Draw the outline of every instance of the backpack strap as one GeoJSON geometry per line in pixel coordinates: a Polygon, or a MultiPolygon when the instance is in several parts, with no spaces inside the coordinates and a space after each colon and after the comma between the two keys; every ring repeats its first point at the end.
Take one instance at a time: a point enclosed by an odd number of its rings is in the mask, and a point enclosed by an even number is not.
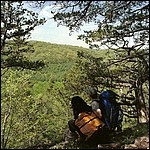
{"type": "MultiPolygon", "coordinates": [[[[96,118],[99,118],[96,116],[90,119],[88,120],[90,121],[88,121],[84,124],[82,126],[81,125],[79,129],[80,129],[87,124],[96,118]]],[[[85,115],[82,119],[85,117],[86,117],[85,115]]],[[[87,114],[87,116],[88,116],[88,115],[87,114]]]]}

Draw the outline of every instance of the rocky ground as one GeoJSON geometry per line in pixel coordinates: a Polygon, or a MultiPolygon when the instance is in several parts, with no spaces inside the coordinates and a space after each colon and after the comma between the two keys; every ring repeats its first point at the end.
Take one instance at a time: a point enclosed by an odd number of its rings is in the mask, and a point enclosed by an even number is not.
{"type": "Polygon", "coordinates": [[[55,146],[50,147],[50,149],[149,149],[149,130],[142,135],[141,135],[138,133],[139,136],[132,136],[135,135],[135,130],[129,128],[129,129],[122,131],[124,132],[116,133],[112,138],[112,140],[113,142],[105,144],[100,144],[94,145],[87,143],[86,143],[79,141],[77,135],[75,134],[73,135],[67,128],[64,134],[64,141],[55,145],[55,146]]]}

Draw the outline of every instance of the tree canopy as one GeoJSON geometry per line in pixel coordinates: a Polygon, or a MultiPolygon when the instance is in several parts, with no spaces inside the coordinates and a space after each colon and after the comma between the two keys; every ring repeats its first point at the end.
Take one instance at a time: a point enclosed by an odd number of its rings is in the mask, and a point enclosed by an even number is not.
{"type": "Polygon", "coordinates": [[[94,22],[98,27],[94,30],[89,31],[85,31],[85,34],[79,36],[79,38],[85,40],[85,42],[92,46],[92,42],[98,43],[93,46],[98,46],[105,45],[109,48],[113,48],[113,46],[126,49],[127,50],[144,47],[149,45],[149,1],[63,1],[57,1],[55,5],[60,7],[54,12],[54,20],[60,25],[64,25],[69,27],[70,31],[79,30],[81,26],[82,26],[86,23],[94,22]],[[133,39],[133,43],[129,42],[133,39]]]}
{"type": "Polygon", "coordinates": [[[30,36],[30,32],[37,26],[42,24],[46,21],[44,19],[40,19],[38,18],[38,14],[32,11],[31,11],[24,7],[24,3],[21,1],[15,1],[17,2],[9,1],[1,1],[1,57],[1,66],[2,68],[6,68],[10,67],[17,66],[24,68],[28,68],[30,69],[37,68],[44,65],[44,63],[39,61],[35,62],[30,61],[26,59],[24,53],[31,52],[29,53],[33,52],[33,47],[26,41],[28,40],[30,36]]]}

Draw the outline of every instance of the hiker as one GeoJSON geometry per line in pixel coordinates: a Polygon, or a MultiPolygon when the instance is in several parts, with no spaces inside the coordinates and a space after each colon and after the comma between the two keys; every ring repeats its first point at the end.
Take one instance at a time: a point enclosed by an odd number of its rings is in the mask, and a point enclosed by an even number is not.
{"type": "Polygon", "coordinates": [[[79,133],[80,137],[78,140],[78,142],[82,143],[82,142],[86,143],[87,142],[93,144],[101,143],[105,143],[109,142],[108,136],[107,135],[105,129],[102,128],[106,125],[105,124],[100,118],[102,116],[98,117],[97,116],[92,109],[92,107],[88,105],[87,104],[81,97],[77,96],[76,96],[71,99],[72,110],[73,108],[74,119],[68,121],[68,125],[71,132],[72,137],[74,137],[76,138],[79,133]],[[76,132],[77,130],[77,134],[76,132]]]}
{"type": "MultiPolygon", "coordinates": [[[[105,127],[104,125],[103,128],[99,131],[97,131],[96,135],[93,135],[93,136],[101,138],[100,137],[104,135],[106,136],[104,136],[105,138],[103,140],[104,144],[106,141],[110,142],[110,139],[108,135],[109,135],[109,130],[105,121],[105,105],[104,107],[103,102],[100,96],[95,88],[91,87],[92,88],[88,88],[86,91],[86,92],[89,96],[89,97],[91,100],[92,101],[91,104],[92,109],[94,112],[98,117],[101,121],[105,123],[105,127]]],[[[97,139],[96,137],[95,139],[97,139]]]]}
{"type": "Polygon", "coordinates": [[[71,100],[71,106],[73,110],[74,119],[68,121],[68,125],[70,130],[72,133],[72,134],[76,135],[76,131],[79,133],[80,137],[84,139],[86,137],[85,135],[81,133],[80,129],[75,125],[75,121],[78,117],[79,114],[83,112],[91,112],[92,110],[91,106],[87,105],[87,104],[82,98],[78,96],[74,96],[71,100]]]}
{"type": "Polygon", "coordinates": [[[94,88],[90,88],[86,90],[87,94],[88,94],[90,99],[92,100],[91,105],[92,109],[97,116],[101,119],[103,120],[103,114],[102,116],[104,109],[103,111],[104,107],[103,109],[103,104],[100,104],[101,100],[100,102],[99,96],[96,89],[94,88]]]}
{"type": "MultiPolygon", "coordinates": [[[[98,134],[97,133],[102,130],[103,126],[105,125],[103,121],[100,120],[92,110],[92,107],[88,105],[87,104],[81,97],[77,96],[76,96],[71,99],[71,104],[73,111],[74,119],[68,121],[68,125],[70,130],[73,137],[77,137],[77,133],[79,134],[80,136],[79,140],[80,142],[84,142],[88,141],[89,142],[91,141],[92,143],[96,141],[101,141],[98,134]],[[76,130],[77,132],[76,134],[76,130]]],[[[107,139],[103,137],[102,137],[102,139],[107,139]]]]}
{"type": "Polygon", "coordinates": [[[100,93],[100,95],[98,94],[96,89],[94,88],[90,88],[86,90],[86,91],[92,101],[92,105],[91,103],[92,109],[95,113],[106,125],[106,127],[110,132],[115,131],[116,127],[118,132],[122,130],[122,124],[121,124],[123,120],[123,112],[120,107],[116,100],[119,96],[114,92],[111,90],[107,90],[100,93]]]}

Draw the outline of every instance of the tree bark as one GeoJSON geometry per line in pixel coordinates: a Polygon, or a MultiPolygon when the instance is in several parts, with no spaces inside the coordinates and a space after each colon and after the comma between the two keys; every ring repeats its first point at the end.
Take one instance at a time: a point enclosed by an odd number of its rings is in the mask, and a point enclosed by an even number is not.
{"type": "Polygon", "coordinates": [[[143,83],[139,80],[137,80],[135,86],[135,91],[136,103],[137,101],[136,106],[138,118],[137,121],[139,123],[147,123],[149,119],[148,120],[148,116],[145,103],[145,99],[143,95],[143,90],[142,85],[143,83]]]}

